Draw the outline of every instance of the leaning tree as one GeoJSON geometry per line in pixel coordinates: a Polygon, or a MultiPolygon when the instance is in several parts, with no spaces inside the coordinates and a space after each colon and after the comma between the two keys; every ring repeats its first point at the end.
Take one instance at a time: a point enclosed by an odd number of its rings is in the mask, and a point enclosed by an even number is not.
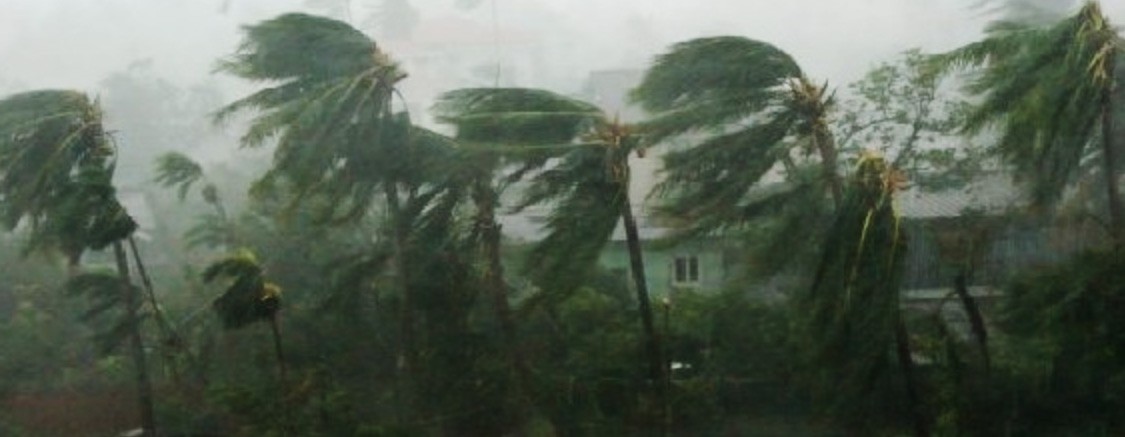
{"type": "MultiPolygon", "coordinates": [[[[152,395],[138,312],[142,305],[138,290],[131,281],[125,242],[130,241],[137,225],[118,200],[112,183],[117,152],[102,123],[102,113],[97,103],[82,93],[63,90],[45,90],[20,93],[0,100],[0,216],[6,229],[10,231],[25,226],[29,236],[25,251],[60,251],[66,258],[71,280],[70,289],[80,292],[92,290],[96,303],[90,313],[98,313],[120,307],[120,315],[107,335],[112,346],[127,338],[136,374],[140,417],[145,434],[152,436],[156,433],[152,395]],[[95,279],[79,270],[82,254],[89,250],[100,250],[112,246],[117,272],[112,281],[95,279]],[[118,293],[107,295],[107,283],[118,293]]],[[[153,310],[158,311],[154,298],[153,310]]]]}

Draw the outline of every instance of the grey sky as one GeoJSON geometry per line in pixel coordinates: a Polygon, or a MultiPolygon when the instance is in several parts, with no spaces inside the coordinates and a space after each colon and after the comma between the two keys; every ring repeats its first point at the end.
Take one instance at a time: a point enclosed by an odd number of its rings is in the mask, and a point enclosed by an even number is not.
{"type": "MultiPolygon", "coordinates": [[[[500,27],[550,34],[542,37],[567,41],[570,49],[554,62],[573,71],[572,78],[582,77],[588,69],[638,66],[672,42],[703,35],[736,34],[769,41],[794,55],[812,77],[829,80],[839,85],[855,79],[875,63],[912,47],[941,51],[978,38],[984,17],[970,6],[979,0],[770,0],[495,0],[500,27]]],[[[215,59],[232,51],[237,41],[237,26],[301,8],[301,0],[233,0],[227,13],[218,12],[224,0],[0,0],[0,87],[17,83],[26,88],[57,87],[91,89],[100,79],[138,59],[152,58],[156,72],[180,84],[198,82],[208,75],[215,59]]],[[[491,8],[488,0],[471,13],[454,9],[455,0],[414,0],[424,19],[458,14],[478,22],[491,23],[491,8]]],[[[1102,3],[1116,23],[1125,23],[1125,0],[1106,0],[1102,3]]]]}

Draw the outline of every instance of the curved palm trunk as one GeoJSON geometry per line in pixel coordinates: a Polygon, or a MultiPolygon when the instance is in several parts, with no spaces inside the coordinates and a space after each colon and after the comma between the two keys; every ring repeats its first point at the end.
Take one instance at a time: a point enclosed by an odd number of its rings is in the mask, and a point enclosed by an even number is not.
{"type": "Polygon", "coordinates": [[[816,130],[813,134],[813,140],[821,158],[822,172],[824,178],[829,187],[835,207],[839,209],[843,196],[843,183],[837,171],[838,161],[838,154],[834,136],[829,132],[823,120],[818,120],[816,130]]]}
{"type": "Polygon", "coordinates": [[[671,414],[668,396],[669,382],[666,372],[660,340],[654,326],[654,318],[646,279],[638,230],[627,191],[629,186],[626,182],[622,191],[623,200],[620,205],[620,213],[626,236],[626,241],[629,255],[631,270],[642,320],[643,333],[645,338],[647,356],[649,364],[649,377],[653,385],[657,400],[662,408],[662,435],[668,435],[670,431],[670,423],[671,414]]]}
{"type": "Polygon", "coordinates": [[[968,291],[968,274],[964,269],[954,277],[954,290],[961,302],[969,319],[972,332],[977,341],[977,345],[981,354],[984,364],[986,375],[990,369],[990,357],[987,346],[988,340],[988,336],[986,326],[981,312],[975,300],[968,291]]]}
{"type": "Polygon", "coordinates": [[[395,382],[397,386],[396,397],[400,406],[412,405],[408,393],[413,384],[412,376],[415,354],[414,329],[414,313],[407,273],[407,264],[405,257],[408,230],[403,216],[397,185],[393,182],[386,182],[383,187],[389,212],[391,216],[392,236],[392,261],[395,272],[395,284],[400,293],[399,312],[400,321],[399,348],[396,366],[399,376],[395,382]]]}
{"type": "Polygon", "coordinates": [[[531,373],[526,361],[524,352],[519,340],[515,323],[508,298],[508,286],[505,281],[501,253],[501,242],[502,236],[501,227],[496,218],[495,213],[498,197],[496,191],[489,180],[491,174],[477,179],[474,196],[478,213],[478,222],[482,230],[482,247],[487,263],[485,275],[485,284],[491,294],[493,309],[499,323],[507,347],[506,351],[512,368],[516,375],[516,397],[521,404],[517,412],[518,427],[522,433],[528,415],[534,406],[531,389],[532,385],[531,373]]]}
{"type": "Polygon", "coordinates": [[[122,290],[130,338],[130,351],[135,367],[140,417],[144,436],[156,437],[156,430],[154,414],[152,388],[148,373],[143,341],[139,329],[139,320],[136,313],[136,297],[131,283],[128,262],[123,244],[119,241],[115,241],[113,247],[117,269],[122,285],[122,290]]]}
{"type": "MultiPolygon", "coordinates": [[[[144,287],[149,304],[152,309],[163,338],[164,346],[170,348],[172,353],[180,352],[184,344],[182,339],[168,320],[163,311],[158,304],[155,294],[153,284],[140,255],[134,236],[130,235],[128,238],[129,249],[133,256],[133,261],[137,269],[138,274],[144,287]]],[[[176,366],[174,358],[166,360],[175,380],[180,381],[180,374],[178,366],[176,366]]]]}
{"type": "Polygon", "coordinates": [[[904,383],[915,432],[916,437],[928,437],[929,433],[925,420],[920,409],[921,405],[918,394],[914,365],[910,350],[908,334],[900,310],[896,310],[900,312],[896,317],[895,328],[896,353],[904,379],[904,383]]]}
{"type": "Polygon", "coordinates": [[[280,328],[277,314],[276,312],[270,316],[269,321],[271,329],[275,351],[275,355],[278,365],[280,380],[283,386],[288,381],[287,374],[287,364],[284,356],[281,338],[280,328]]]}
{"type": "Polygon", "coordinates": [[[1114,248],[1120,248],[1125,246],[1125,212],[1123,208],[1118,186],[1118,171],[1114,133],[1114,108],[1113,101],[1116,84],[1114,70],[1116,56],[1114,51],[1110,51],[1106,63],[1111,84],[1104,93],[1102,97],[1102,149],[1110,218],[1111,234],[1114,240],[1114,248]]]}

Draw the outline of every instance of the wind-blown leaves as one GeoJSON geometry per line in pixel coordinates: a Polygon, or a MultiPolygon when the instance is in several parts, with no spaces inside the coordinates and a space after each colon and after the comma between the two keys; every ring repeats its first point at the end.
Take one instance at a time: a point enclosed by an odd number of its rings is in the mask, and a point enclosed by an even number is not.
{"type": "Polygon", "coordinates": [[[277,140],[273,166],[264,180],[283,179],[293,187],[293,201],[299,201],[311,193],[319,193],[329,198],[327,217],[351,217],[366,209],[380,184],[411,173],[415,160],[410,147],[415,131],[405,113],[395,113],[391,108],[396,84],[406,76],[388,56],[377,49],[375,43],[358,31],[339,21],[302,14],[287,14],[245,28],[245,39],[238,52],[220,65],[219,70],[250,80],[268,80],[281,82],[232,103],[218,113],[219,120],[243,110],[259,110],[242,140],[244,146],[258,146],[271,139],[277,140]]]}
{"type": "Polygon", "coordinates": [[[559,95],[545,90],[516,88],[471,88],[452,91],[441,95],[433,109],[438,121],[457,127],[456,137],[461,141],[513,145],[558,145],[570,143],[602,115],[600,110],[591,104],[559,95]]]}
{"type": "Polygon", "coordinates": [[[905,248],[898,217],[893,209],[894,174],[880,157],[864,157],[859,163],[852,183],[822,246],[822,254],[811,288],[797,297],[803,335],[814,342],[809,359],[819,387],[831,387],[830,391],[822,394],[833,411],[851,421],[865,408],[876,408],[877,401],[856,402],[860,399],[869,399],[879,380],[887,375],[899,312],[899,291],[905,248]]]}
{"type": "Polygon", "coordinates": [[[665,54],[658,56],[631,97],[655,116],[640,126],[647,144],[655,144],[673,137],[684,138],[691,146],[671,151],[664,156],[664,179],[651,195],[661,204],[657,212],[677,224],[680,236],[696,236],[747,229],[764,210],[753,206],[761,197],[773,198],[776,194],[764,193],[763,178],[781,164],[786,168],[785,178],[795,179],[799,164],[793,155],[793,149],[799,149],[805,158],[812,152],[820,153],[823,183],[814,185],[819,189],[832,188],[834,194],[838,185],[835,144],[826,124],[827,113],[832,105],[831,94],[824,85],[816,85],[807,79],[792,57],[771,44],[740,37],[725,36],[690,40],[676,44],[665,54]]]}
{"type": "Polygon", "coordinates": [[[1103,102],[1115,83],[1113,59],[1120,50],[1121,40],[1102,12],[1097,2],[1088,2],[1079,12],[1063,20],[1049,25],[1011,21],[1000,21],[992,24],[985,39],[940,56],[936,59],[950,69],[981,68],[966,88],[970,93],[982,97],[981,103],[972,111],[965,126],[965,132],[979,133],[996,126],[1000,134],[996,148],[1016,169],[1018,178],[1029,182],[1033,199],[1040,204],[1050,204],[1057,200],[1066,186],[1074,180],[1083,157],[1095,144],[1103,102]]]}
{"type": "Polygon", "coordinates": [[[157,175],[155,181],[165,187],[177,187],[179,199],[183,200],[193,185],[203,177],[203,170],[199,164],[187,156],[177,152],[169,152],[157,158],[157,175]]]}
{"type": "Polygon", "coordinates": [[[201,275],[205,283],[211,283],[220,280],[228,281],[222,295],[214,301],[212,305],[226,329],[238,329],[260,320],[268,320],[276,313],[280,306],[280,289],[277,285],[266,282],[261,267],[253,253],[244,250],[218,260],[209,265],[201,275]]]}
{"type": "Polygon", "coordinates": [[[333,19],[298,13],[289,13],[256,25],[244,26],[246,37],[234,55],[219,64],[219,70],[231,73],[243,78],[257,80],[327,80],[358,74],[375,66],[375,60],[372,56],[374,43],[362,33],[343,22],[333,19]]]}
{"type": "MultiPolygon", "coordinates": [[[[94,340],[99,352],[104,355],[111,352],[127,339],[130,333],[128,314],[133,314],[140,310],[142,305],[140,300],[134,300],[135,307],[130,311],[124,311],[123,283],[118,275],[111,272],[94,271],[79,274],[69,279],[65,285],[65,290],[68,295],[85,297],[90,306],[81,316],[82,321],[95,326],[94,340]]],[[[140,295],[140,289],[129,283],[133,293],[140,295]]]]}
{"type": "Polygon", "coordinates": [[[101,112],[97,104],[78,92],[59,90],[45,90],[17,94],[0,101],[0,217],[8,230],[14,229],[25,220],[30,224],[31,234],[26,251],[53,249],[60,250],[73,260],[85,249],[99,249],[131,233],[137,226],[117,201],[111,181],[114,169],[114,151],[102,125],[101,112]]]}
{"type": "Polygon", "coordinates": [[[534,247],[524,266],[524,270],[541,289],[566,293],[584,281],[596,266],[598,257],[620,220],[620,209],[625,201],[625,187],[613,177],[607,166],[605,152],[601,147],[586,146],[575,149],[563,157],[560,163],[533,178],[525,196],[517,206],[517,210],[540,204],[552,205],[545,224],[547,236],[534,247]]]}

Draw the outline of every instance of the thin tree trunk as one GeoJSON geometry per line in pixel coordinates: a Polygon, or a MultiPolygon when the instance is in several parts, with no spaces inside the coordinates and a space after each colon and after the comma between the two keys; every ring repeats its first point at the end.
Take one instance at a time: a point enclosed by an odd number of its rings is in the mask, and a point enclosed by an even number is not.
{"type": "MultiPolygon", "coordinates": [[[[178,334],[167,319],[163,311],[158,304],[155,294],[153,284],[140,255],[134,236],[130,235],[128,238],[129,249],[132,253],[134,263],[145,290],[149,303],[161,332],[163,344],[160,346],[172,349],[172,352],[179,352],[183,346],[182,338],[178,334]]],[[[174,359],[169,359],[171,372],[175,381],[179,382],[180,378],[180,373],[174,359]]]]}
{"type": "Polygon", "coordinates": [[[909,404],[908,407],[911,414],[916,437],[928,437],[929,433],[925,420],[920,409],[921,405],[917,391],[917,382],[915,378],[914,365],[910,351],[908,335],[901,314],[897,314],[895,324],[895,330],[896,352],[900,367],[903,373],[905,387],[909,404]]]}
{"type": "Polygon", "coordinates": [[[986,374],[990,371],[990,357],[987,346],[988,340],[987,328],[984,322],[982,314],[975,300],[968,291],[967,280],[967,273],[963,270],[954,277],[954,290],[960,300],[969,319],[971,329],[975,338],[983,360],[986,374]]]}
{"type": "Polygon", "coordinates": [[[662,434],[666,436],[670,433],[670,407],[667,390],[663,354],[659,338],[654,326],[654,320],[645,274],[639,235],[635,218],[632,212],[628,194],[628,183],[623,186],[621,194],[624,198],[620,206],[620,213],[624,227],[632,274],[635,287],[642,320],[642,324],[649,364],[649,377],[653,384],[656,397],[662,408],[662,434]]]}
{"type": "Polygon", "coordinates": [[[501,252],[502,233],[500,224],[496,220],[495,213],[498,196],[490,181],[491,173],[479,178],[476,183],[474,198],[477,204],[479,225],[482,231],[482,247],[487,263],[485,275],[485,283],[491,294],[493,307],[507,346],[506,351],[512,368],[516,375],[516,397],[520,403],[516,412],[519,432],[525,433],[524,426],[527,422],[527,416],[535,406],[531,398],[532,379],[518,335],[508,297],[508,286],[505,280],[501,252]]]}
{"type": "Polygon", "coordinates": [[[132,356],[135,368],[140,418],[142,423],[143,435],[150,437],[156,437],[156,428],[154,414],[152,388],[148,372],[143,342],[139,328],[139,321],[136,311],[136,297],[130,277],[128,262],[123,244],[119,241],[114,241],[113,248],[118,272],[121,284],[130,338],[130,352],[132,356]]]}
{"type": "Polygon", "coordinates": [[[283,386],[285,385],[288,380],[287,375],[287,365],[283,351],[279,322],[277,313],[276,312],[270,316],[270,325],[272,333],[275,350],[275,355],[278,365],[280,380],[283,386]]]}
{"type": "Polygon", "coordinates": [[[415,354],[414,333],[415,329],[413,305],[409,288],[409,279],[407,275],[406,248],[407,231],[402,211],[397,187],[394,182],[384,182],[384,189],[392,227],[392,261],[395,272],[395,283],[400,295],[399,308],[400,325],[399,340],[399,348],[396,366],[398,373],[395,383],[397,387],[396,392],[397,403],[403,407],[413,405],[407,393],[413,386],[412,376],[415,354]]]}
{"type": "Polygon", "coordinates": [[[1125,243],[1125,215],[1118,187],[1118,168],[1116,160],[1116,153],[1114,133],[1114,94],[1116,86],[1115,79],[1115,52],[1110,50],[1106,63],[1111,84],[1102,97],[1102,148],[1111,230],[1115,248],[1121,248],[1125,243]]]}
{"type": "Polygon", "coordinates": [[[813,135],[813,139],[815,143],[822,161],[822,171],[823,177],[828,185],[836,208],[840,207],[843,196],[843,183],[837,171],[838,161],[838,155],[834,137],[831,133],[827,131],[827,126],[818,125],[813,135]]]}

